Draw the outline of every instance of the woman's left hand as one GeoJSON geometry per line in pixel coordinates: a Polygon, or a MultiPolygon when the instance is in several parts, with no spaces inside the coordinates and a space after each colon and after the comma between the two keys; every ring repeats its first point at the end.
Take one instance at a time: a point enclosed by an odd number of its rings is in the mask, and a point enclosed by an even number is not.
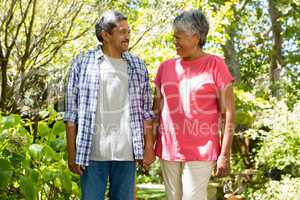
{"type": "Polygon", "coordinates": [[[216,176],[219,177],[224,177],[229,175],[230,173],[230,156],[220,155],[218,158],[217,162],[216,171],[216,176]]]}

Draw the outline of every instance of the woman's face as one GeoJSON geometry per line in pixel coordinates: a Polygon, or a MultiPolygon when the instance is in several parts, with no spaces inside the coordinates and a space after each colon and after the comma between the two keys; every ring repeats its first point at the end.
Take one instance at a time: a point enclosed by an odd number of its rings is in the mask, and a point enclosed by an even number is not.
{"type": "Polygon", "coordinates": [[[195,51],[199,50],[199,46],[198,45],[200,38],[197,34],[190,34],[184,31],[174,29],[174,44],[176,49],[177,55],[178,55],[182,58],[191,57],[195,52],[195,51]]]}

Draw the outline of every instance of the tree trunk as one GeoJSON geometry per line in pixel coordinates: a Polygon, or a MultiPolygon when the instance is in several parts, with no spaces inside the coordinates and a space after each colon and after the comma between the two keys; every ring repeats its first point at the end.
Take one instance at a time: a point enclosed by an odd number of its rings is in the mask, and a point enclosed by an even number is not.
{"type": "Polygon", "coordinates": [[[233,37],[231,33],[230,35],[230,39],[226,41],[226,43],[224,47],[223,48],[225,59],[226,64],[228,65],[232,72],[236,83],[240,82],[241,77],[240,70],[240,65],[238,61],[237,62],[236,51],[234,47],[233,37]]]}
{"type": "Polygon", "coordinates": [[[6,60],[2,58],[0,62],[1,70],[1,92],[0,105],[0,109],[2,112],[6,112],[6,100],[7,84],[7,62],[6,60]]]}
{"type": "MultiPolygon", "coordinates": [[[[223,47],[224,57],[225,55],[225,61],[233,75],[236,83],[240,82],[241,77],[240,70],[240,64],[237,59],[237,54],[236,50],[234,46],[234,42],[236,34],[237,25],[238,23],[231,22],[233,23],[229,26],[227,28],[226,32],[228,33],[229,37],[223,47]]],[[[239,19],[239,17],[241,14],[244,8],[247,3],[247,1],[245,1],[242,7],[237,11],[235,6],[234,3],[231,7],[234,13],[233,14],[235,19],[239,19]]]]}
{"type": "Polygon", "coordinates": [[[270,61],[271,59],[271,64],[269,73],[271,85],[271,92],[272,96],[279,96],[279,91],[277,85],[280,78],[280,72],[283,67],[282,45],[283,41],[282,34],[282,25],[280,21],[281,14],[278,9],[277,9],[275,4],[276,2],[272,0],[268,0],[269,8],[269,12],[271,20],[271,24],[272,36],[273,43],[270,61]]]}

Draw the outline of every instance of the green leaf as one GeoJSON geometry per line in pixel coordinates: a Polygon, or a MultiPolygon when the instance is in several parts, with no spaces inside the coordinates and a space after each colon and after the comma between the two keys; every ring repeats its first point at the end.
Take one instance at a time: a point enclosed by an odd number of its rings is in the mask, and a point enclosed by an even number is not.
{"type": "Polygon", "coordinates": [[[72,188],[70,186],[72,185],[71,178],[69,174],[70,173],[61,173],[59,177],[62,184],[62,187],[68,192],[66,193],[71,193],[72,188]]]}
{"type": "Polygon", "coordinates": [[[50,129],[47,124],[46,122],[42,121],[41,120],[38,124],[38,132],[40,136],[44,137],[48,135],[49,133],[50,135],[50,129]]]}
{"type": "Polygon", "coordinates": [[[58,155],[50,146],[46,145],[45,145],[42,151],[43,157],[45,160],[49,161],[53,160],[57,161],[61,158],[58,155]]]}
{"type": "Polygon", "coordinates": [[[39,114],[42,119],[46,118],[49,114],[49,112],[47,110],[43,110],[39,112],[39,114]]]}
{"type": "Polygon", "coordinates": [[[57,138],[53,140],[52,139],[51,146],[55,151],[59,151],[61,152],[65,151],[66,147],[66,140],[63,138],[57,138]]]}
{"type": "Polygon", "coordinates": [[[2,118],[2,122],[4,126],[4,129],[12,128],[13,127],[21,122],[21,120],[20,116],[16,115],[9,115],[11,116],[6,116],[2,118]]]}
{"type": "Polygon", "coordinates": [[[9,135],[10,135],[9,130],[5,129],[1,131],[0,134],[0,141],[1,143],[7,139],[9,135]]]}
{"type": "Polygon", "coordinates": [[[71,185],[72,190],[72,194],[73,193],[77,195],[79,195],[79,187],[77,183],[73,181],[72,182],[72,187],[71,185]]]}
{"type": "Polygon", "coordinates": [[[0,189],[5,189],[9,184],[13,173],[12,168],[8,160],[2,159],[0,159],[0,189]]]}
{"type": "Polygon", "coordinates": [[[58,114],[53,107],[54,106],[48,106],[47,110],[49,111],[49,115],[48,120],[49,123],[52,123],[56,121],[56,118],[58,114]]]}
{"type": "Polygon", "coordinates": [[[42,155],[42,151],[44,147],[43,145],[37,144],[32,144],[29,148],[30,155],[34,158],[36,159],[40,159],[42,155]]]}
{"type": "Polygon", "coordinates": [[[65,133],[65,126],[63,122],[64,121],[57,121],[54,125],[52,130],[52,134],[56,134],[54,135],[59,136],[65,133]]]}
{"type": "Polygon", "coordinates": [[[236,112],[236,121],[235,121],[237,125],[240,125],[251,126],[252,122],[253,124],[254,119],[255,118],[251,116],[248,112],[244,111],[240,111],[236,112]]]}
{"type": "Polygon", "coordinates": [[[16,129],[16,130],[19,135],[24,136],[29,136],[29,135],[28,131],[23,127],[21,126],[16,129]]]}
{"type": "Polygon", "coordinates": [[[20,185],[21,191],[26,198],[28,200],[33,200],[37,199],[38,195],[38,173],[34,170],[30,170],[26,171],[26,176],[22,176],[20,179],[20,185]]]}
{"type": "Polygon", "coordinates": [[[22,168],[27,169],[29,169],[31,164],[31,159],[27,158],[23,159],[22,158],[21,164],[22,168]]]}

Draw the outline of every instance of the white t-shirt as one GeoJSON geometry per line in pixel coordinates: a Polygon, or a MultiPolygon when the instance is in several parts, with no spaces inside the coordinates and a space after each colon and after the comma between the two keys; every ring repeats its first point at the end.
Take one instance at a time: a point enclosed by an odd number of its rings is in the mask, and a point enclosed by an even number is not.
{"type": "Polygon", "coordinates": [[[100,66],[100,86],[98,96],[95,129],[92,140],[92,146],[90,160],[101,161],[108,161],[112,160],[125,161],[133,161],[132,135],[130,125],[129,99],[128,98],[128,81],[127,64],[126,60],[113,58],[104,55],[104,59],[100,66]]]}

